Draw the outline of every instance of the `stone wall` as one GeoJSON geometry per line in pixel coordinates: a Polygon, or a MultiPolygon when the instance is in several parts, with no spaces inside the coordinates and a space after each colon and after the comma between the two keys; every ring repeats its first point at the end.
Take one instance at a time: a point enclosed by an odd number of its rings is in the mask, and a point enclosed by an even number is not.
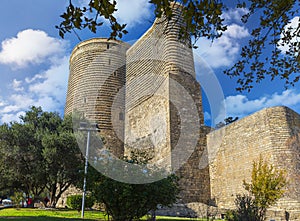
{"type": "Polygon", "coordinates": [[[125,126],[125,155],[130,156],[133,151],[136,155],[145,151],[147,160],[160,166],[166,168],[170,168],[170,143],[169,112],[168,97],[169,89],[168,74],[166,71],[166,60],[165,55],[166,43],[165,38],[160,36],[161,31],[163,27],[163,23],[156,21],[153,25],[127,52],[126,81],[126,103],[125,126]]]}
{"type": "Polygon", "coordinates": [[[106,144],[106,148],[111,149],[114,154],[119,157],[123,155],[124,123],[124,102],[125,68],[126,58],[125,54],[130,45],[120,41],[110,40],[100,38],[96,38],[82,42],[75,47],[70,58],[70,70],[67,95],[65,110],[65,114],[70,114],[76,111],[83,113],[86,118],[90,121],[98,124],[101,130],[100,134],[104,137],[106,144]]]}
{"type": "Polygon", "coordinates": [[[201,168],[200,163],[200,159],[205,148],[206,138],[202,128],[203,122],[202,104],[200,86],[195,79],[195,74],[192,50],[189,41],[182,41],[179,37],[179,30],[183,24],[180,15],[180,7],[174,4],[173,9],[177,17],[168,22],[165,18],[157,19],[152,26],[127,52],[126,81],[125,149],[125,154],[129,155],[133,152],[147,152],[150,161],[160,166],[176,171],[180,178],[180,184],[182,189],[180,197],[183,202],[206,202],[210,196],[208,165],[201,168]]]}
{"type": "Polygon", "coordinates": [[[300,150],[299,145],[300,115],[286,107],[273,107],[262,110],[229,125],[220,129],[213,131],[207,135],[207,143],[209,162],[211,190],[212,198],[216,199],[217,205],[221,208],[234,208],[234,199],[236,195],[245,192],[242,184],[244,179],[249,183],[251,180],[251,174],[253,161],[257,161],[260,155],[270,163],[277,167],[287,170],[287,178],[289,182],[285,196],[279,202],[276,207],[277,210],[286,210],[293,211],[300,210],[300,203],[299,186],[300,182],[299,158],[300,150]]]}

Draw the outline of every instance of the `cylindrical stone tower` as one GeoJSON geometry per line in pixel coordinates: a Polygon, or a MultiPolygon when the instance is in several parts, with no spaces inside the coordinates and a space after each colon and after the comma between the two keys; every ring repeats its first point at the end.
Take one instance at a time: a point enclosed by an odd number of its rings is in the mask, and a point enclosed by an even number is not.
{"type": "Polygon", "coordinates": [[[80,43],[74,48],[70,58],[70,70],[67,95],[65,110],[65,115],[70,114],[76,111],[83,114],[86,119],[99,125],[101,135],[104,139],[106,149],[110,149],[113,154],[118,157],[123,155],[124,118],[124,112],[125,98],[123,88],[125,84],[125,74],[126,52],[130,45],[121,41],[104,39],[105,38],[94,38],[80,43]]]}

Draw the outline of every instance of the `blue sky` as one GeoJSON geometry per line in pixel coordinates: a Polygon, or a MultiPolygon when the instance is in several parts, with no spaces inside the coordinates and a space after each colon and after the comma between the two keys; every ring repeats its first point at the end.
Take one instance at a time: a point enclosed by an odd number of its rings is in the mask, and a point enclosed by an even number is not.
{"type": "MultiPolygon", "coordinates": [[[[59,15],[65,10],[67,1],[54,0],[1,0],[2,13],[0,15],[0,25],[2,29],[0,33],[0,123],[18,120],[18,116],[26,111],[31,105],[40,106],[47,111],[57,111],[63,115],[68,77],[68,60],[72,49],[79,41],[74,34],[67,34],[63,40],[58,36],[58,32],[54,27],[60,23],[59,15]]],[[[224,69],[230,67],[238,57],[241,46],[247,41],[251,27],[247,27],[239,21],[240,16],[246,12],[242,10],[230,9],[224,16],[228,25],[228,29],[220,39],[215,40],[213,44],[205,39],[200,39],[198,43],[199,48],[195,52],[195,59],[197,66],[197,79],[201,80],[208,71],[215,76],[222,89],[227,116],[237,116],[241,118],[261,109],[270,106],[285,105],[300,113],[300,91],[299,84],[292,88],[285,90],[281,81],[267,81],[257,85],[250,93],[239,93],[235,91],[235,80],[230,79],[222,73],[224,69]]],[[[123,41],[132,42],[139,38],[151,25],[153,18],[151,7],[147,0],[119,0],[119,10],[116,16],[123,22],[128,23],[129,34],[124,37],[123,41]]],[[[96,35],[89,32],[79,32],[80,37],[84,40],[93,37],[108,37],[104,27],[96,35]]],[[[207,124],[210,124],[211,119],[209,101],[204,99],[204,110],[207,124]]],[[[216,113],[216,123],[224,117],[216,113]]],[[[215,85],[211,84],[206,87],[214,90],[215,85]]],[[[83,3],[84,0],[77,0],[83,3]]]]}

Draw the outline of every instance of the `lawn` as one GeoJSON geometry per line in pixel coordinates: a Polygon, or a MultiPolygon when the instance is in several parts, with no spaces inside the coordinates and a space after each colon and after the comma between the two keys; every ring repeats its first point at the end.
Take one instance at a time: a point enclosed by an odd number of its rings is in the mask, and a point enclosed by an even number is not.
{"type": "MultiPolygon", "coordinates": [[[[10,220],[15,221],[82,221],[81,214],[74,210],[56,210],[36,209],[32,209],[24,208],[20,209],[10,208],[0,210],[0,221],[6,221],[10,220]]],[[[91,221],[101,221],[106,220],[104,214],[98,211],[86,211],[84,220],[91,221]]],[[[205,220],[203,219],[178,218],[174,217],[157,217],[157,221],[166,221],[170,220],[174,221],[193,220],[205,220]]]]}
{"type": "MultiPolygon", "coordinates": [[[[56,210],[34,209],[24,209],[26,208],[19,209],[9,208],[11,209],[6,209],[0,210],[0,221],[8,220],[19,221],[72,221],[70,220],[79,221],[84,219],[80,219],[81,215],[81,214],[74,210],[56,210]]],[[[86,211],[85,214],[85,218],[84,220],[93,221],[105,220],[104,218],[104,214],[98,211],[86,211]]]]}

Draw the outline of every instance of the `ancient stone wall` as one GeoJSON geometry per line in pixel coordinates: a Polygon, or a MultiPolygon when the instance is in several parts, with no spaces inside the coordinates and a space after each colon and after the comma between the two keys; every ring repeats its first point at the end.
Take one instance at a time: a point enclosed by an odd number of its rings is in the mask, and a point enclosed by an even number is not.
{"type": "Polygon", "coordinates": [[[169,22],[164,18],[156,20],[153,25],[127,52],[126,81],[125,154],[129,155],[133,152],[147,152],[150,161],[160,166],[167,168],[171,167],[181,177],[180,182],[182,189],[181,196],[182,202],[206,202],[209,198],[209,183],[208,164],[203,168],[200,167],[200,159],[206,143],[206,137],[200,127],[203,123],[202,107],[200,85],[196,82],[192,50],[190,46],[190,42],[179,39],[179,30],[183,24],[180,15],[180,7],[175,4],[173,9],[177,16],[169,22]]]}
{"type": "Polygon", "coordinates": [[[234,208],[234,199],[236,195],[245,192],[242,184],[244,179],[249,183],[251,179],[252,164],[259,159],[260,155],[270,163],[279,168],[284,168],[287,172],[287,178],[289,182],[285,196],[277,204],[276,209],[283,210],[295,211],[300,209],[300,197],[299,193],[300,175],[300,161],[299,157],[300,151],[299,145],[300,115],[286,107],[273,107],[262,110],[229,125],[220,129],[213,131],[207,135],[207,144],[209,160],[211,191],[212,197],[216,199],[217,205],[221,208],[234,208]]]}
{"type": "Polygon", "coordinates": [[[69,114],[75,111],[81,112],[89,121],[98,123],[101,133],[105,140],[106,148],[111,149],[114,154],[119,157],[123,155],[124,122],[124,102],[125,96],[123,88],[125,84],[125,74],[126,52],[129,47],[129,45],[120,41],[109,40],[100,38],[96,38],[82,42],[75,47],[70,58],[70,70],[66,103],[65,110],[65,114],[69,114]]]}

